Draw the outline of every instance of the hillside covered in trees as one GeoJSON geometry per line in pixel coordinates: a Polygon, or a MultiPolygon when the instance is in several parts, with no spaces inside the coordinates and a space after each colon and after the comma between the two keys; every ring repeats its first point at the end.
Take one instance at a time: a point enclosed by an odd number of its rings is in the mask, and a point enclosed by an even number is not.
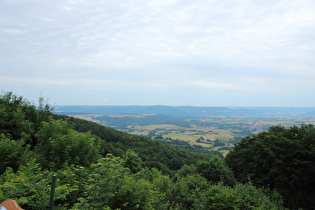
{"type": "Polygon", "coordinates": [[[91,122],[62,115],[53,114],[49,105],[40,97],[38,106],[24,98],[9,92],[0,96],[0,193],[1,202],[8,199],[15,199],[23,209],[48,209],[51,177],[54,173],[58,177],[55,201],[55,209],[283,209],[287,208],[292,209],[314,209],[315,142],[315,129],[313,125],[304,125],[287,129],[280,126],[273,127],[268,131],[255,136],[245,138],[235,146],[225,159],[218,153],[194,153],[178,149],[144,137],[129,134],[91,122]]]}

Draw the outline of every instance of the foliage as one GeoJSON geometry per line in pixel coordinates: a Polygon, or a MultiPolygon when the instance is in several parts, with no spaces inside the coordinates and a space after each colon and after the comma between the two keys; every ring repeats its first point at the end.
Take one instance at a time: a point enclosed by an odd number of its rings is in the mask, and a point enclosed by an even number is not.
{"type": "Polygon", "coordinates": [[[265,194],[263,190],[255,188],[252,184],[238,184],[233,188],[224,185],[219,183],[215,185],[211,185],[203,195],[199,202],[194,205],[194,209],[206,210],[229,209],[271,209],[276,210],[285,209],[280,205],[275,202],[271,201],[269,197],[265,194]]]}
{"type": "Polygon", "coordinates": [[[232,172],[225,164],[224,160],[216,156],[212,156],[210,160],[208,161],[202,161],[197,164],[197,170],[195,170],[199,173],[209,181],[213,183],[216,183],[221,182],[227,185],[232,186],[236,184],[236,181],[232,172]]]}
{"type": "Polygon", "coordinates": [[[158,191],[162,193],[164,196],[160,202],[165,204],[168,206],[172,205],[173,201],[173,193],[172,191],[173,187],[173,183],[171,179],[168,175],[164,175],[161,171],[155,168],[150,168],[152,169],[145,167],[147,168],[143,168],[140,172],[136,174],[136,177],[144,179],[144,180],[148,180],[152,185],[153,189],[158,191]]]}
{"type": "MultiPolygon", "coordinates": [[[[130,135],[95,123],[63,116],[52,115],[49,106],[44,104],[44,100],[41,98],[37,107],[23,98],[8,93],[0,97],[0,150],[0,196],[2,200],[9,199],[15,199],[24,209],[48,209],[52,175],[57,174],[57,185],[55,197],[55,209],[180,209],[207,209],[208,205],[214,207],[231,208],[232,204],[239,208],[268,208],[272,209],[277,205],[280,210],[281,203],[277,196],[269,197],[262,191],[252,186],[235,184],[232,175],[225,165],[222,159],[205,154],[192,153],[168,146],[144,137],[130,135]]],[[[306,142],[312,143],[313,135],[304,136],[306,142]]],[[[287,136],[295,136],[289,132],[287,136]]],[[[310,146],[312,152],[315,146],[310,146]]],[[[301,180],[305,183],[308,179],[301,180]]]]}
{"type": "Polygon", "coordinates": [[[58,192],[59,186],[63,186],[64,192],[59,196],[55,199],[55,205],[62,206],[66,208],[64,209],[70,209],[77,201],[79,197],[83,197],[84,195],[85,190],[86,186],[86,180],[88,180],[89,174],[89,169],[85,167],[71,165],[67,167],[59,170],[56,173],[58,179],[57,186],[56,194],[58,195],[58,192]]]}
{"type": "Polygon", "coordinates": [[[136,178],[133,176],[126,176],[121,183],[122,184],[114,195],[112,207],[114,210],[116,208],[129,210],[134,209],[162,209],[160,210],[166,209],[167,204],[163,202],[164,193],[161,193],[158,189],[154,188],[153,184],[147,180],[140,178],[136,178]]]}
{"type": "MultiPolygon", "coordinates": [[[[22,208],[29,209],[47,209],[49,204],[49,199],[51,182],[51,176],[52,174],[46,171],[42,171],[38,164],[36,164],[34,160],[29,160],[31,161],[24,166],[20,166],[16,173],[9,167],[0,177],[0,194],[2,194],[2,201],[6,199],[14,199],[19,203],[22,208]]],[[[61,200],[71,193],[71,192],[76,191],[74,187],[67,184],[62,184],[58,182],[55,196],[56,200],[61,200]]]]}
{"type": "Polygon", "coordinates": [[[8,92],[0,96],[0,132],[10,137],[15,140],[22,140],[33,148],[37,143],[35,136],[36,132],[39,128],[42,122],[47,121],[52,114],[51,109],[49,105],[42,105],[45,101],[42,97],[39,101],[40,105],[38,111],[35,105],[21,96],[17,96],[11,92],[8,92]]]}
{"type": "Polygon", "coordinates": [[[54,119],[61,119],[68,122],[73,129],[79,132],[86,132],[90,131],[92,135],[98,136],[101,140],[100,144],[101,146],[101,154],[105,156],[109,153],[118,156],[123,156],[129,148],[138,154],[142,161],[142,165],[145,167],[157,168],[161,170],[165,173],[172,174],[172,171],[180,169],[184,164],[195,164],[201,160],[206,160],[213,155],[211,154],[204,154],[187,152],[180,149],[168,146],[156,141],[140,136],[136,136],[129,134],[92,122],[84,120],[66,116],[60,115],[54,115],[54,119]]]}
{"type": "Polygon", "coordinates": [[[195,164],[188,165],[186,164],[182,166],[181,169],[177,170],[176,175],[177,177],[181,177],[191,174],[196,174],[197,172],[197,166],[193,165],[195,164]]]}
{"type": "Polygon", "coordinates": [[[123,182],[124,178],[129,172],[123,165],[123,159],[111,155],[107,155],[107,157],[99,159],[97,163],[92,165],[90,170],[90,174],[87,180],[84,197],[81,197],[77,206],[80,209],[85,208],[89,209],[90,208],[95,209],[108,206],[111,206],[115,192],[117,192],[118,188],[121,184],[123,182]]]}
{"type": "Polygon", "coordinates": [[[15,171],[17,170],[19,166],[26,163],[27,161],[27,157],[30,152],[25,148],[24,147],[24,141],[20,140],[12,140],[9,138],[4,135],[6,134],[1,133],[0,136],[0,163],[0,174],[1,174],[5,171],[6,167],[10,167],[15,171]]]}
{"type": "Polygon", "coordinates": [[[16,173],[10,168],[6,168],[8,169],[1,175],[1,186],[0,191],[1,189],[3,195],[2,199],[9,198],[16,200],[20,203],[22,207],[27,207],[27,209],[35,209],[35,207],[43,208],[48,206],[49,198],[49,186],[47,182],[43,184],[35,184],[44,181],[46,181],[47,175],[45,176],[37,164],[35,164],[33,160],[25,166],[21,166],[16,173]]]}
{"type": "MultiPolygon", "coordinates": [[[[32,159],[26,166],[21,166],[16,173],[9,167],[0,177],[0,190],[1,200],[3,201],[6,199],[13,199],[17,201],[22,208],[29,209],[47,209],[49,204],[49,199],[52,173],[47,171],[43,171],[32,159]]],[[[55,206],[59,209],[67,209],[76,202],[80,184],[70,181],[76,179],[73,177],[75,170],[70,171],[72,175],[68,174],[68,179],[64,176],[66,170],[58,173],[57,174],[57,186],[55,190],[55,206]],[[71,198],[74,194],[76,199],[71,202],[71,198]]]]}
{"type": "Polygon", "coordinates": [[[314,125],[301,125],[301,127],[294,126],[287,129],[281,126],[275,126],[270,128],[268,132],[263,132],[255,136],[243,138],[226,157],[226,163],[234,172],[237,179],[242,182],[247,182],[249,178],[256,186],[275,189],[283,196],[286,206],[292,209],[302,208],[309,209],[314,209],[315,205],[315,181],[314,177],[315,173],[315,129],[314,125]]]}
{"type": "Polygon", "coordinates": [[[136,173],[140,171],[142,168],[142,161],[138,154],[132,150],[127,150],[127,151],[124,157],[125,162],[124,163],[125,167],[129,168],[132,173],[136,173]]]}
{"type": "Polygon", "coordinates": [[[71,164],[85,166],[89,166],[91,163],[96,162],[99,157],[99,152],[97,146],[95,143],[95,137],[88,133],[80,133],[69,128],[67,122],[59,120],[55,121],[43,122],[41,129],[38,131],[37,136],[39,143],[36,149],[37,154],[39,154],[41,159],[42,168],[60,169],[66,164],[71,164]]]}
{"type": "Polygon", "coordinates": [[[173,194],[174,198],[173,199],[174,205],[178,207],[180,209],[195,209],[194,205],[200,202],[200,198],[202,198],[202,195],[206,192],[210,185],[205,178],[197,174],[189,174],[189,175],[182,177],[179,178],[174,185],[173,190],[173,194]]]}

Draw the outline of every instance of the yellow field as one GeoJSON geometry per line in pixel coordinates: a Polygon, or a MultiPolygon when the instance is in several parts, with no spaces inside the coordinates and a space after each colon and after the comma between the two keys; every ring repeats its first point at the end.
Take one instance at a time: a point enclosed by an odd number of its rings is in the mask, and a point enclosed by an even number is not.
{"type": "Polygon", "coordinates": [[[129,128],[133,130],[132,134],[139,135],[148,135],[149,131],[152,131],[156,129],[163,129],[165,130],[157,131],[157,135],[160,134],[165,138],[169,138],[183,140],[188,142],[192,145],[197,145],[205,147],[209,147],[212,145],[208,143],[196,142],[196,140],[202,136],[205,140],[209,140],[213,141],[217,139],[219,139],[222,141],[227,142],[234,137],[232,133],[228,130],[218,129],[214,127],[200,127],[194,126],[191,128],[187,128],[186,127],[184,132],[181,132],[184,128],[175,125],[169,124],[163,124],[159,125],[137,126],[128,126],[129,128]],[[203,131],[203,134],[198,133],[203,131]],[[166,132],[168,133],[166,134],[162,134],[166,132]]]}

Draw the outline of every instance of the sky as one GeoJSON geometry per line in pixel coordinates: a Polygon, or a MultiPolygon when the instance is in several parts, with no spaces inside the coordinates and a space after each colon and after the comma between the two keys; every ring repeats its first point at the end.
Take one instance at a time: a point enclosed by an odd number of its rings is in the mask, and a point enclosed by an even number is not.
{"type": "Polygon", "coordinates": [[[31,101],[37,102],[39,97],[44,97],[50,105],[160,105],[183,106],[270,106],[315,107],[315,0],[309,0],[0,0],[0,86],[1,94],[10,91],[31,101]]]}

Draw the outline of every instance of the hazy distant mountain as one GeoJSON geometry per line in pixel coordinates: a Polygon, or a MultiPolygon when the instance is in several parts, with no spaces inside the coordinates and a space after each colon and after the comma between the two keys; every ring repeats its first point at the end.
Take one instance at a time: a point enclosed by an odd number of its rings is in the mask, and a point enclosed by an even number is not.
{"type": "Polygon", "coordinates": [[[54,110],[56,113],[68,115],[89,114],[159,114],[172,116],[177,117],[211,117],[220,116],[229,117],[246,118],[269,117],[293,117],[306,118],[315,116],[315,107],[208,107],[186,106],[164,106],[160,105],[150,106],[89,106],[82,106],[78,105],[76,106],[55,106],[54,110]]]}

